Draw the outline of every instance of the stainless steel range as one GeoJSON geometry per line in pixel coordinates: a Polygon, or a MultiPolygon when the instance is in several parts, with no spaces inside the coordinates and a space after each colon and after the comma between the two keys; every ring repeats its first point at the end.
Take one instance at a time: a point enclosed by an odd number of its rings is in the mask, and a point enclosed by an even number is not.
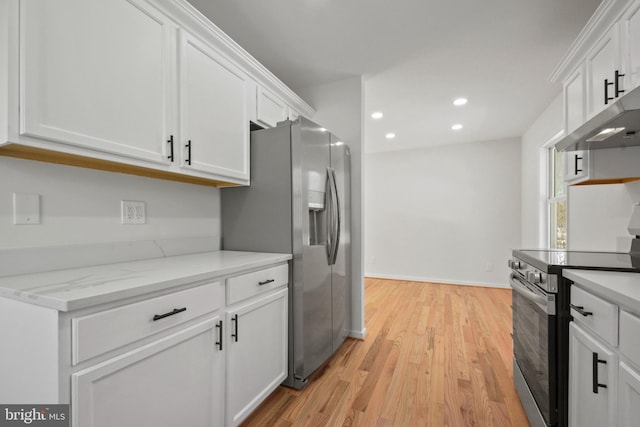
{"type": "Polygon", "coordinates": [[[510,282],[512,289],[514,368],[514,382],[524,408],[532,427],[568,426],[567,404],[568,400],[568,327],[570,319],[569,304],[571,282],[562,276],[562,270],[566,268],[640,272],[640,256],[627,253],[583,252],[544,250],[514,250],[509,265],[511,269],[510,282]]]}

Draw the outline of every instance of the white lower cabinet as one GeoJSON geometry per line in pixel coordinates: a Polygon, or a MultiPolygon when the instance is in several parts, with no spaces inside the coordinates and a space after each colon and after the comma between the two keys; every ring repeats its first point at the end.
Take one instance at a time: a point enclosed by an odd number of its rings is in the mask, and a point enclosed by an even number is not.
{"type": "Polygon", "coordinates": [[[287,376],[288,304],[287,287],[242,301],[227,309],[226,316],[227,332],[226,336],[227,346],[227,396],[226,409],[228,426],[236,426],[246,418],[287,376]]]}
{"type": "Polygon", "coordinates": [[[570,338],[569,373],[569,427],[589,427],[616,426],[617,409],[616,400],[617,386],[616,382],[618,365],[618,358],[615,351],[581,328],[571,321],[569,334],[570,338]]]}
{"type": "Polygon", "coordinates": [[[34,403],[71,404],[71,426],[76,427],[124,427],[161,426],[216,427],[238,425],[286,378],[288,362],[288,264],[280,262],[255,269],[249,269],[225,280],[197,283],[172,291],[156,291],[149,294],[66,312],[0,297],[0,324],[9,325],[20,319],[15,327],[0,328],[0,403],[34,403]]]}
{"type": "Polygon", "coordinates": [[[637,426],[640,419],[640,372],[636,370],[624,362],[620,362],[619,375],[618,409],[619,415],[619,427],[633,427],[637,426]]]}
{"type": "Polygon", "coordinates": [[[599,427],[603,426],[636,427],[640,418],[640,336],[637,331],[640,327],[640,318],[636,311],[629,311],[621,303],[612,301],[603,294],[598,294],[588,289],[581,288],[578,281],[571,287],[571,314],[574,318],[569,327],[569,427],[599,427]]]}
{"type": "Polygon", "coordinates": [[[200,427],[220,426],[223,422],[224,380],[224,359],[216,344],[220,338],[219,324],[220,316],[218,315],[137,349],[78,372],[72,375],[72,395],[71,404],[75,426],[97,427],[126,426],[136,427],[148,425],[171,427],[181,425],[200,427]]]}

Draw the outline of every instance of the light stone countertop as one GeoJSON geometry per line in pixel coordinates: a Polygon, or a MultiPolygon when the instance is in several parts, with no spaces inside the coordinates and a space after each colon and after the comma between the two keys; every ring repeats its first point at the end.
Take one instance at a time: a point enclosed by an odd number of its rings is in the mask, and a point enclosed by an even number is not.
{"type": "Polygon", "coordinates": [[[564,269],[563,276],[575,282],[575,285],[587,290],[605,299],[618,305],[622,308],[640,315],[640,273],[635,273],[588,270],[580,270],[564,269]]]}
{"type": "Polygon", "coordinates": [[[70,311],[115,301],[205,280],[214,280],[239,274],[246,271],[286,262],[293,257],[289,254],[262,253],[231,251],[214,251],[200,253],[84,267],[37,273],[0,277],[0,297],[5,297],[60,311],[70,311]]]}

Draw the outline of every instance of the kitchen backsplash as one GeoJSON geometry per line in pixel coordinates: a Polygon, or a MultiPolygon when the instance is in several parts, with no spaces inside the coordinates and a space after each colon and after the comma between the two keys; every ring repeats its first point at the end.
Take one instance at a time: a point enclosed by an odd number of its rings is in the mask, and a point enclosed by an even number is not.
{"type": "Polygon", "coordinates": [[[71,245],[82,245],[111,242],[153,241],[187,237],[214,239],[219,248],[220,222],[220,191],[216,188],[52,164],[9,158],[0,157],[0,168],[2,175],[0,188],[0,249],[71,245]],[[40,224],[13,225],[13,193],[39,195],[40,207],[40,224]],[[121,200],[143,201],[146,208],[145,224],[121,224],[121,200]]]}
{"type": "Polygon", "coordinates": [[[627,229],[633,206],[640,201],[640,180],[624,184],[573,186],[569,187],[568,198],[568,248],[572,250],[594,250],[627,252],[630,247],[631,237],[627,229]]]}

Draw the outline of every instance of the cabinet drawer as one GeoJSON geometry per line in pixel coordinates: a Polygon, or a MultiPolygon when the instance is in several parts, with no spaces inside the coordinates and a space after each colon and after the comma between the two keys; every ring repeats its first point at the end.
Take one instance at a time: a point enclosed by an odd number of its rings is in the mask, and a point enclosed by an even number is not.
{"type": "Polygon", "coordinates": [[[242,300],[288,284],[288,265],[284,264],[247,274],[227,279],[226,284],[227,305],[232,304],[242,300]]]}
{"type": "Polygon", "coordinates": [[[575,286],[571,287],[571,314],[576,322],[592,330],[611,345],[617,346],[618,342],[618,306],[608,302],[586,291],[575,286]]]}
{"type": "Polygon", "coordinates": [[[74,365],[114,349],[133,342],[220,308],[224,306],[224,296],[221,282],[215,282],[143,301],[72,319],[72,361],[74,365]]]}
{"type": "Polygon", "coordinates": [[[638,367],[640,367],[640,334],[637,333],[640,331],[640,318],[634,315],[624,311],[621,311],[620,316],[620,350],[622,354],[638,367]]]}

